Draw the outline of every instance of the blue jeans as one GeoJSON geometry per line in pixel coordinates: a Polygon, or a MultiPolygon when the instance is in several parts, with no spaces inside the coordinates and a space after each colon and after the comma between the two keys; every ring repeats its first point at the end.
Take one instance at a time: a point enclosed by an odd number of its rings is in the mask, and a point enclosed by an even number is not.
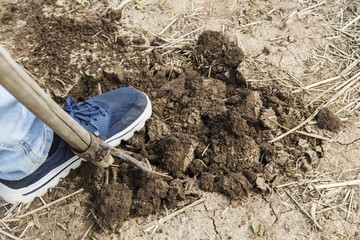
{"type": "Polygon", "coordinates": [[[46,159],[53,140],[53,131],[43,123],[9,93],[4,87],[0,85],[0,179],[9,180],[19,180],[33,173],[46,159]]]}

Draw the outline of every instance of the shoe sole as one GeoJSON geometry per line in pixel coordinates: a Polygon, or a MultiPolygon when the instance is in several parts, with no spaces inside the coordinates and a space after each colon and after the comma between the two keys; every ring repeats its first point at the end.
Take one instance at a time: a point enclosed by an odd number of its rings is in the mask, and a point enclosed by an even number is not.
{"type": "MultiPolygon", "coordinates": [[[[67,161],[52,170],[45,176],[40,180],[33,184],[24,188],[18,189],[12,189],[1,183],[0,184],[0,190],[1,194],[0,199],[3,198],[6,202],[14,204],[21,203],[26,203],[30,202],[34,200],[34,198],[42,196],[46,193],[48,189],[54,187],[59,183],[60,179],[64,178],[69,174],[71,170],[78,168],[81,164],[85,160],[75,155],[67,161]]],[[[130,139],[134,134],[135,132],[139,131],[144,127],[147,120],[151,117],[152,111],[151,103],[148,97],[146,95],[148,104],[143,112],[138,119],[125,129],[117,134],[106,140],[105,141],[112,147],[119,145],[121,141],[130,139]]]]}

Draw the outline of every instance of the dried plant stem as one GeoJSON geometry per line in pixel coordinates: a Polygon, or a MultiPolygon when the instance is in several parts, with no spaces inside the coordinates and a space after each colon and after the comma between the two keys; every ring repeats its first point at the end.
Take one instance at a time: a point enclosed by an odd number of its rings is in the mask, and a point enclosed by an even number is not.
{"type": "Polygon", "coordinates": [[[185,38],[194,33],[204,28],[206,26],[202,26],[198,28],[183,35],[174,41],[163,47],[164,49],[167,48],[168,48],[174,45],[179,42],[180,42],[185,38]]]}
{"type": "Polygon", "coordinates": [[[0,229],[0,234],[1,234],[13,240],[21,240],[21,239],[15,236],[0,229]]]}
{"type": "Polygon", "coordinates": [[[27,226],[25,228],[22,232],[19,237],[22,238],[25,234],[27,230],[35,225],[34,220],[30,220],[32,221],[28,222],[27,226]]]}
{"type": "Polygon", "coordinates": [[[157,221],[155,225],[150,227],[144,230],[147,232],[151,230],[153,230],[153,232],[155,232],[159,225],[162,224],[167,221],[183,212],[190,208],[191,208],[205,201],[205,198],[201,198],[186,206],[166,216],[162,218],[158,221],[157,221]]]}
{"type": "Polygon", "coordinates": [[[309,213],[301,207],[301,206],[291,194],[286,190],[285,191],[287,194],[292,200],[300,209],[305,215],[309,217],[310,221],[311,219],[315,225],[318,229],[322,230],[322,227],[317,223],[315,219],[313,219],[309,213]]]}
{"type": "Polygon", "coordinates": [[[175,18],[157,35],[160,36],[161,35],[169,29],[169,28],[179,19],[175,18]]]}
{"type": "MultiPolygon", "coordinates": [[[[326,141],[332,142],[332,139],[316,134],[313,134],[302,131],[296,130],[296,133],[306,136],[311,137],[318,139],[320,139],[326,141]]],[[[282,128],[284,128],[286,130],[290,130],[290,129],[286,127],[274,120],[270,118],[268,118],[268,119],[276,124],[282,128]]]]}
{"type": "Polygon", "coordinates": [[[292,19],[292,18],[296,16],[296,17],[308,14],[309,13],[314,9],[326,3],[326,0],[321,2],[320,2],[311,6],[301,10],[302,11],[295,11],[289,15],[285,21],[286,24],[289,24],[292,19]]]}
{"type": "Polygon", "coordinates": [[[292,186],[299,183],[298,181],[294,181],[296,182],[291,182],[279,185],[275,186],[276,189],[285,187],[292,186]]]}
{"type": "Polygon", "coordinates": [[[308,11],[318,7],[326,3],[326,0],[325,0],[321,2],[320,2],[309,7],[304,9],[299,12],[298,11],[298,16],[302,15],[303,14],[308,12],[308,11]]]}
{"type": "Polygon", "coordinates": [[[302,91],[304,90],[308,90],[317,86],[331,82],[339,80],[349,75],[350,74],[352,69],[360,63],[360,59],[358,59],[354,61],[345,69],[337,76],[333,77],[323,80],[317,82],[306,86],[303,88],[298,89],[294,91],[293,92],[293,93],[297,93],[302,91]]]}
{"type": "Polygon", "coordinates": [[[341,182],[326,184],[324,184],[314,185],[315,188],[319,190],[322,189],[332,188],[341,187],[347,186],[360,185],[360,179],[356,179],[358,180],[353,180],[341,182]]]}
{"type": "Polygon", "coordinates": [[[84,189],[82,188],[68,195],[56,200],[52,202],[42,206],[29,212],[16,217],[17,218],[7,219],[0,219],[0,223],[13,222],[19,221],[20,219],[33,214],[46,208],[48,208],[58,203],[71,197],[84,191],[84,189]]]}
{"type": "Polygon", "coordinates": [[[317,95],[311,102],[306,105],[306,107],[310,106],[311,105],[316,101],[318,100],[326,94],[332,91],[333,91],[336,86],[337,85],[334,85],[324,91],[322,93],[317,95]]]}
{"type": "Polygon", "coordinates": [[[302,134],[302,135],[318,139],[326,141],[333,142],[333,140],[331,139],[318,134],[307,133],[307,132],[297,130],[296,133],[302,134]]]}
{"type": "MultiPolygon", "coordinates": [[[[341,84],[334,89],[336,91],[340,90],[340,89],[344,91],[350,87],[354,83],[355,83],[359,80],[358,77],[360,76],[360,72],[357,73],[346,81],[341,84]],[[345,90],[343,90],[344,88],[345,90]]],[[[340,93],[339,95],[341,95],[340,93]]]]}
{"type": "Polygon", "coordinates": [[[360,15],[359,15],[352,20],[346,25],[341,29],[343,31],[356,22],[360,19],[360,15]]]}
{"type": "Polygon", "coordinates": [[[109,183],[109,168],[106,168],[105,171],[105,185],[108,185],[109,183]]]}
{"type": "Polygon", "coordinates": [[[19,220],[20,219],[15,218],[12,218],[8,219],[0,219],[0,223],[4,224],[5,223],[11,222],[15,222],[19,220]]]}
{"type": "Polygon", "coordinates": [[[94,223],[92,223],[86,231],[82,237],[81,240],[85,240],[87,236],[91,230],[94,225],[94,223]]]}
{"type": "Polygon", "coordinates": [[[239,27],[243,28],[251,26],[256,25],[262,22],[260,21],[255,21],[257,22],[253,22],[246,24],[242,25],[239,27]]]}
{"type": "Polygon", "coordinates": [[[71,197],[84,191],[83,187],[75,192],[63,197],[52,202],[42,206],[29,212],[19,216],[18,219],[20,219],[22,218],[33,214],[44,209],[56,204],[62,201],[71,197]]]}
{"type": "Polygon", "coordinates": [[[125,0],[123,1],[115,8],[112,10],[117,11],[122,10],[126,5],[134,1],[132,0],[125,0]]]}
{"type": "Polygon", "coordinates": [[[349,204],[348,209],[347,215],[345,220],[347,221],[350,215],[353,204],[354,189],[351,189],[349,204]]]}
{"type": "Polygon", "coordinates": [[[299,89],[293,91],[293,93],[297,93],[302,91],[304,90],[308,90],[317,86],[327,83],[331,82],[336,81],[349,74],[348,72],[346,75],[343,75],[339,74],[339,76],[332,77],[318,82],[316,82],[312,84],[308,85],[303,88],[299,88],[299,89]]]}
{"type": "Polygon", "coordinates": [[[322,209],[323,210],[316,211],[316,214],[322,213],[327,211],[335,209],[341,207],[345,206],[347,204],[342,204],[338,205],[322,209]]]}
{"type": "Polygon", "coordinates": [[[335,114],[338,114],[343,111],[349,108],[355,104],[356,104],[350,111],[349,109],[349,113],[350,113],[359,107],[360,101],[360,97],[356,99],[343,107],[336,112],[335,114]]]}
{"type": "Polygon", "coordinates": [[[268,142],[271,143],[272,143],[279,140],[284,137],[290,134],[291,133],[296,131],[309,122],[317,115],[321,108],[323,104],[315,110],[308,118],[297,126],[291,129],[277,137],[270,141],[268,142]]]}

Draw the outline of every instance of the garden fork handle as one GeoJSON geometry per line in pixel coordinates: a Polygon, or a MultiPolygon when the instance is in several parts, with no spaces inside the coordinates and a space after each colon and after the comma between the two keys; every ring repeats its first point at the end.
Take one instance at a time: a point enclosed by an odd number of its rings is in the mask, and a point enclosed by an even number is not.
{"type": "Polygon", "coordinates": [[[11,57],[9,53],[0,45],[0,84],[4,86],[7,90],[25,106],[37,117],[57,134],[72,147],[75,153],[84,159],[96,162],[102,161],[104,164],[97,164],[104,166],[109,164],[103,162],[111,162],[110,155],[111,147],[107,144],[91,134],[72,118],[53,100],[48,96],[23,68],[18,65],[11,57]]]}

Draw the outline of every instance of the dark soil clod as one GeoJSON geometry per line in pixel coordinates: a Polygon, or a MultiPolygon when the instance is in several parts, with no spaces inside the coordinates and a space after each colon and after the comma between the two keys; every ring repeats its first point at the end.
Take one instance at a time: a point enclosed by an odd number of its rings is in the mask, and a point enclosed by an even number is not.
{"type": "Polygon", "coordinates": [[[130,212],[130,208],[132,204],[132,191],[128,188],[126,184],[113,183],[115,184],[104,185],[98,194],[96,198],[95,207],[95,213],[98,219],[98,224],[104,228],[107,229],[115,230],[122,225],[124,221],[128,216],[130,212]]]}
{"type": "Polygon", "coordinates": [[[338,132],[341,128],[341,121],[338,116],[335,115],[331,110],[327,108],[322,108],[317,115],[317,119],[319,127],[333,132],[338,132]]]}

